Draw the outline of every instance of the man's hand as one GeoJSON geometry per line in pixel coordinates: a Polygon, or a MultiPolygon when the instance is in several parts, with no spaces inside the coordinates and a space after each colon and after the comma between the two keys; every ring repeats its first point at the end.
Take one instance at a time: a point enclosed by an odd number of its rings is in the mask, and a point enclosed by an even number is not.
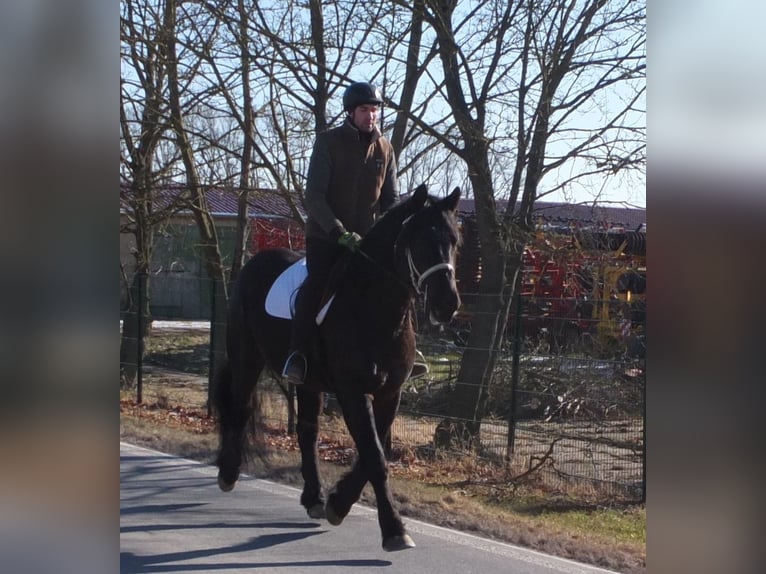
{"type": "Polygon", "coordinates": [[[354,232],[345,232],[338,238],[337,243],[347,248],[353,252],[358,251],[361,240],[362,239],[360,235],[354,232]]]}

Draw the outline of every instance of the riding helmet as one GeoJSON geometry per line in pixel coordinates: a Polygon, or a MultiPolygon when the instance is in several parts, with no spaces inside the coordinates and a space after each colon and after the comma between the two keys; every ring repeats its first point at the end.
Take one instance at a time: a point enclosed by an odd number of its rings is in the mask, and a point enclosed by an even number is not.
{"type": "Polygon", "coordinates": [[[383,104],[382,95],[380,90],[372,84],[367,82],[355,82],[348,86],[345,91],[343,97],[343,106],[345,111],[351,111],[357,106],[367,104],[372,104],[379,105],[383,104]]]}

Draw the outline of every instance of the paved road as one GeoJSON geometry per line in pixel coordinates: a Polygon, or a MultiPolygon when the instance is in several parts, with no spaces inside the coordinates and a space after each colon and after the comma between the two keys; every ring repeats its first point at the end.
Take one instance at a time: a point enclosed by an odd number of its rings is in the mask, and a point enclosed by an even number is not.
{"type": "Polygon", "coordinates": [[[311,573],[318,574],[345,572],[353,573],[462,574],[481,573],[545,574],[560,573],[604,574],[608,571],[404,518],[406,524],[417,545],[414,549],[393,553],[383,552],[375,511],[357,504],[341,526],[333,527],[326,522],[309,519],[298,502],[299,490],[259,479],[243,477],[230,494],[218,491],[215,467],[122,443],[120,450],[120,573],[211,572],[232,573],[258,570],[283,574],[311,573]]]}

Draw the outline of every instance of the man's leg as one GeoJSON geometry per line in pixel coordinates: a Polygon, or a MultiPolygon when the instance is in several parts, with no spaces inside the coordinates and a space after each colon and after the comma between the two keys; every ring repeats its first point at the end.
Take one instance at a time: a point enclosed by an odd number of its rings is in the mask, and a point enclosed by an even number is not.
{"type": "Polygon", "coordinates": [[[308,352],[310,339],[316,329],[315,320],[322,294],[331,270],[344,248],[321,240],[309,238],[306,244],[306,261],[308,275],[297,296],[295,312],[292,323],[290,352],[283,369],[282,376],[284,382],[295,384],[304,384],[308,368],[308,352]]]}
{"type": "Polygon", "coordinates": [[[304,384],[307,372],[307,350],[311,327],[310,323],[313,309],[311,293],[311,276],[309,273],[296,298],[295,311],[291,326],[291,334],[290,351],[282,372],[282,378],[285,383],[298,384],[304,384]]]}

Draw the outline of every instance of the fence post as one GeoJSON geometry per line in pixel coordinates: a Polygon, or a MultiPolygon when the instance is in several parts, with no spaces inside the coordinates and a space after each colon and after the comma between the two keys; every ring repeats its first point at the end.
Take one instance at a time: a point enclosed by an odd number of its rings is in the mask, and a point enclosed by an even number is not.
{"type": "Polygon", "coordinates": [[[507,459],[510,460],[510,456],[514,452],[516,419],[515,421],[516,407],[516,398],[518,385],[520,364],[521,336],[521,293],[517,283],[514,295],[516,299],[515,312],[513,350],[512,361],[511,384],[511,394],[508,419],[507,454],[507,459]]]}
{"type": "Polygon", "coordinates": [[[216,301],[217,291],[217,280],[211,278],[211,305],[209,349],[208,374],[207,416],[212,417],[212,402],[215,380],[215,371],[216,363],[215,359],[216,341],[216,327],[215,323],[217,315],[217,305],[216,301]]]}
{"type": "Polygon", "coordinates": [[[137,395],[136,402],[141,405],[143,397],[143,386],[142,381],[144,346],[144,312],[144,303],[143,298],[145,282],[145,271],[140,271],[138,275],[137,314],[136,318],[137,322],[137,354],[136,365],[137,395]]]}
{"type": "Polygon", "coordinates": [[[646,409],[646,358],[644,354],[643,363],[642,408],[642,432],[643,436],[642,467],[642,478],[641,503],[646,504],[646,460],[647,444],[646,440],[647,436],[646,429],[647,422],[646,409]]]}

